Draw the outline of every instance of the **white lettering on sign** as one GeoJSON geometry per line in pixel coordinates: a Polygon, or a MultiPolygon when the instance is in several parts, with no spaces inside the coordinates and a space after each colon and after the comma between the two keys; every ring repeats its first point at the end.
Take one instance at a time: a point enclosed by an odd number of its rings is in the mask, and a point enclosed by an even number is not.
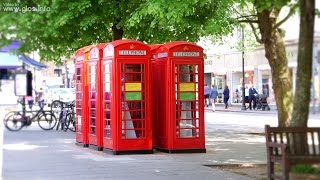
{"type": "Polygon", "coordinates": [[[104,57],[111,57],[115,54],[114,53],[111,49],[111,51],[104,51],[104,57]]]}
{"type": "Polygon", "coordinates": [[[91,49],[89,57],[89,59],[98,59],[99,55],[99,49],[95,47],[96,48],[91,49]]]}
{"type": "Polygon", "coordinates": [[[167,52],[163,52],[165,53],[161,53],[157,54],[158,59],[159,58],[163,58],[168,56],[167,52]]]}
{"type": "Polygon", "coordinates": [[[103,57],[113,57],[114,55],[114,49],[112,45],[108,45],[104,48],[103,53],[103,57]]]}
{"type": "Polygon", "coordinates": [[[197,57],[201,54],[198,52],[173,52],[173,56],[177,57],[184,56],[193,57],[197,57]]]}
{"type": "Polygon", "coordinates": [[[146,50],[119,50],[119,55],[146,55],[146,50]]]}
{"type": "Polygon", "coordinates": [[[90,59],[98,59],[98,53],[92,53],[94,54],[90,54],[90,59]]]}
{"type": "Polygon", "coordinates": [[[84,56],[80,56],[75,59],[78,61],[83,61],[84,60],[84,56]]]}

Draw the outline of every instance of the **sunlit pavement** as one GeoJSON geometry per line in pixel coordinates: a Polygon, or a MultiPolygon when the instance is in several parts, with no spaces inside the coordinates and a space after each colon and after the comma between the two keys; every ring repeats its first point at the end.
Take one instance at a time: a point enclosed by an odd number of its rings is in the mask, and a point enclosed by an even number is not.
{"type": "MultiPolygon", "coordinates": [[[[2,145],[3,153],[3,179],[250,179],[246,177],[213,169],[203,166],[207,165],[233,163],[266,163],[265,152],[264,136],[260,135],[263,131],[264,124],[269,124],[273,126],[277,125],[277,117],[276,113],[248,113],[228,111],[219,111],[213,112],[207,110],[205,114],[206,130],[206,143],[207,153],[203,154],[169,154],[157,152],[150,155],[127,155],[115,156],[74,145],[75,141],[74,133],[53,130],[49,131],[42,130],[35,124],[18,132],[11,132],[4,129],[4,144],[2,145]]],[[[320,120],[318,116],[312,116],[308,123],[312,125],[319,125],[320,120]]],[[[3,117],[3,109],[0,116],[3,117]]],[[[1,126],[3,129],[3,123],[1,122],[1,126]]]]}

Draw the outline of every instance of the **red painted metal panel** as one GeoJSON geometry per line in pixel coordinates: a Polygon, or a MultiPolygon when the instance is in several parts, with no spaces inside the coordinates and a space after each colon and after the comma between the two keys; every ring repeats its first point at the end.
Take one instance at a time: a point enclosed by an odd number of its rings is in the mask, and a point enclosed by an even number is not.
{"type": "Polygon", "coordinates": [[[88,56],[89,50],[93,47],[91,46],[87,46],[82,48],[77,51],[75,56],[76,60],[76,114],[76,142],[79,143],[84,144],[82,145],[87,146],[89,142],[88,139],[88,85],[88,56]]]}
{"type": "Polygon", "coordinates": [[[102,102],[102,91],[103,93],[102,84],[102,72],[101,74],[102,64],[103,49],[107,43],[103,43],[91,48],[89,55],[89,63],[88,61],[89,70],[88,74],[89,78],[89,88],[88,86],[89,94],[88,102],[89,108],[89,130],[88,128],[89,145],[94,145],[100,150],[102,150],[103,144],[103,140],[102,135],[103,131],[102,102]]]}
{"type": "Polygon", "coordinates": [[[204,119],[204,110],[203,91],[204,81],[203,48],[190,42],[176,41],[178,42],[171,42],[158,47],[156,51],[156,64],[154,80],[158,80],[155,86],[155,94],[161,98],[154,98],[154,104],[158,106],[154,113],[158,115],[154,120],[158,125],[158,131],[156,135],[155,146],[160,149],[171,151],[186,150],[199,150],[199,152],[205,152],[204,119]]]}
{"type": "Polygon", "coordinates": [[[161,86],[159,86],[159,76],[157,75],[156,74],[157,69],[156,64],[156,53],[157,49],[163,44],[155,44],[153,45],[149,45],[151,54],[151,69],[152,67],[151,76],[151,88],[152,96],[151,94],[152,100],[151,99],[152,105],[152,127],[153,141],[153,145],[159,144],[156,141],[158,140],[159,130],[159,124],[160,126],[158,119],[160,115],[158,113],[157,115],[158,104],[152,103],[156,101],[158,102],[160,97],[154,92],[158,89],[161,89],[161,86]]]}

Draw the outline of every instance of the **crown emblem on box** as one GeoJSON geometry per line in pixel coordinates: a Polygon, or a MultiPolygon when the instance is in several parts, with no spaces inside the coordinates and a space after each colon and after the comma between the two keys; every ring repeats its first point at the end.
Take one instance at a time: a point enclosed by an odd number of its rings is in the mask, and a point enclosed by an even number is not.
{"type": "Polygon", "coordinates": [[[190,49],[186,46],[182,49],[185,51],[189,50],[190,49]]]}

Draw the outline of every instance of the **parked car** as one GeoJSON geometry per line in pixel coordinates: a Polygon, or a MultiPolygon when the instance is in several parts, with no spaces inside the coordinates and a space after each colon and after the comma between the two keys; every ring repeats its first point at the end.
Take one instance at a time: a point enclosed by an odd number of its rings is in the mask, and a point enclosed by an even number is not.
{"type": "Polygon", "coordinates": [[[74,101],[76,97],[75,93],[75,89],[73,88],[51,88],[50,90],[49,88],[45,94],[45,101],[48,106],[51,106],[51,103],[56,100],[59,100],[63,102],[69,102],[74,101]]]}
{"type": "Polygon", "coordinates": [[[60,91],[59,96],[59,100],[65,102],[70,102],[75,100],[76,96],[75,88],[61,88],[60,91]]]}

